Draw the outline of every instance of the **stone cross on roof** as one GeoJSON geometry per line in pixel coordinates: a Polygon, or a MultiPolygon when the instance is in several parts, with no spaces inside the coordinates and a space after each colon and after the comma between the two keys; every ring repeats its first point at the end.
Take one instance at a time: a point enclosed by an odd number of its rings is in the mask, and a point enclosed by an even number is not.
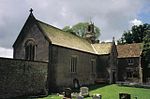
{"type": "Polygon", "coordinates": [[[31,14],[33,11],[32,7],[29,11],[30,11],[31,14]]]}

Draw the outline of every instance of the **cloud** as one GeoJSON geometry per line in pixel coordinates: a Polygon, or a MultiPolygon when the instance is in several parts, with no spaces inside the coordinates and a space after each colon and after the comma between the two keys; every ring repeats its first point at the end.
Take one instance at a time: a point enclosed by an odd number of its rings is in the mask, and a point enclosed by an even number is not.
{"type": "Polygon", "coordinates": [[[122,35],[123,31],[129,29],[129,24],[130,20],[134,19],[138,19],[138,14],[141,8],[143,8],[144,4],[150,0],[41,0],[11,0],[1,0],[0,3],[0,45],[1,47],[10,48],[16,39],[23,25],[29,14],[29,9],[32,7],[34,11],[33,12],[36,18],[55,26],[62,28],[67,25],[72,25],[82,21],[89,21],[91,17],[92,21],[96,24],[95,25],[99,27],[101,31],[101,35],[100,40],[104,41],[105,40],[112,39],[113,35],[117,39],[122,35]]]}
{"type": "Polygon", "coordinates": [[[136,19],[130,21],[131,26],[136,25],[138,26],[144,23],[140,20],[136,19]]]}
{"type": "Polygon", "coordinates": [[[1,47],[0,48],[0,57],[11,58],[13,58],[13,50],[12,49],[8,49],[1,47]]]}

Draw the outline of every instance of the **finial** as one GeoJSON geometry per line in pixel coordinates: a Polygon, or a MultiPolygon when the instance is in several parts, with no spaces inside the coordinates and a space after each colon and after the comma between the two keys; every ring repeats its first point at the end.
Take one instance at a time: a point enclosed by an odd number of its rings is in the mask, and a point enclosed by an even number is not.
{"type": "Polygon", "coordinates": [[[92,24],[92,18],[90,16],[90,24],[92,24]]]}
{"type": "Polygon", "coordinates": [[[89,17],[89,24],[93,24],[92,21],[92,17],[89,17]]]}
{"type": "Polygon", "coordinates": [[[115,37],[113,35],[113,42],[115,42],[115,37]]]}
{"type": "Polygon", "coordinates": [[[31,14],[33,11],[32,7],[29,11],[30,11],[31,14]]]}

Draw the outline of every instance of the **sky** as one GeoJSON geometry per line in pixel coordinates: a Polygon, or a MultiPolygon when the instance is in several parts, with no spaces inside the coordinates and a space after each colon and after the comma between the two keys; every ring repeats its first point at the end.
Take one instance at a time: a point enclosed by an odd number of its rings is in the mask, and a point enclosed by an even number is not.
{"type": "Polygon", "coordinates": [[[13,57],[13,53],[12,46],[17,37],[21,30],[25,22],[29,15],[29,11],[31,7],[34,10],[33,13],[36,18],[47,23],[51,25],[53,25],[59,28],[63,28],[65,26],[71,26],[79,22],[88,22],[92,20],[96,26],[100,28],[101,35],[99,36],[100,41],[111,41],[113,37],[114,36],[116,40],[120,38],[123,32],[129,30],[133,25],[137,25],[145,23],[150,23],[150,0],[0,0],[0,57],[6,57],[11,58],[13,57]]]}

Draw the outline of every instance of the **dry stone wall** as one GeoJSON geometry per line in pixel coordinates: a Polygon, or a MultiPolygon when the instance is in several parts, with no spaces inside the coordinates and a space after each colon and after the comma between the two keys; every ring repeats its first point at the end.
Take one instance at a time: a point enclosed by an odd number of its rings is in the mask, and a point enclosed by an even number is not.
{"type": "Polygon", "coordinates": [[[46,89],[47,83],[47,75],[48,63],[44,62],[37,62],[21,60],[10,59],[4,58],[0,58],[0,98],[7,98],[20,96],[24,96],[35,95],[33,96],[39,95],[43,95],[47,93],[47,87],[46,89]]]}

